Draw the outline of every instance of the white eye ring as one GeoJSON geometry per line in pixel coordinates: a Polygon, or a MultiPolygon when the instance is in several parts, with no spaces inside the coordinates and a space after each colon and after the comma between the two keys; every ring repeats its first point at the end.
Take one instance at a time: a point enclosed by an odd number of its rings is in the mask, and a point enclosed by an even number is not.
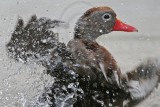
{"type": "Polygon", "coordinates": [[[112,14],[106,13],[104,14],[103,14],[102,18],[105,22],[106,21],[110,20],[112,16],[110,15],[112,14]]]}

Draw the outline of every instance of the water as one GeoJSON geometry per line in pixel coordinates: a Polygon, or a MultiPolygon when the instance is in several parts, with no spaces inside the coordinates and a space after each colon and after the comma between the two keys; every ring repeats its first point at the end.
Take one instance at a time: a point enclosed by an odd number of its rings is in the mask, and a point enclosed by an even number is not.
{"type": "MultiPolygon", "coordinates": [[[[8,58],[7,52],[5,46],[10,39],[12,33],[18,16],[24,17],[25,21],[32,15],[36,13],[38,17],[47,17],[55,19],[60,19],[70,23],[70,28],[66,30],[67,29],[59,29],[56,31],[60,31],[60,41],[67,42],[72,38],[72,33],[74,24],[78,17],[87,9],[94,6],[107,5],[112,7],[117,13],[119,18],[124,21],[135,26],[139,29],[139,33],[130,33],[118,32],[103,36],[98,39],[98,42],[107,48],[113,55],[117,61],[119,66],[121,67],[122,71],[126,72],[132,69],[141,62],[145,59],[149,57],[159,57],[160,49],[159,50],[160,43],[160,39],[159,35],[160,33],[159,29],[160,21],[159,23],[160,13],[159,0],[152,1],[152,0],[144,1],[146,0],[137,0],[133,1],[121,0],[118,1],[114,0],[111,1],[107,0],[94,0],[90,1],[84,0],[77,0],[76,2],[73,0],[60,0],[58,1],[54,0],[50,1],[36,0],[1,0],[0,9],[0,30],[0,41],[1,39],[0,48],[1,51],[0,56],[0,73],[1,71],[0,80],[0,107],[29,107],[37,104],[38,96],[44,91],[44,87],[50,86],[55,81],[49,75],[45,75],[43,67],[39,65],[35,64],[27,64],[27,65],[17,62],[12,59],[8,58]]],[[[160,107],[160,87],[152,93],[150,97],[139,105],[137,107],[160,107]]]]}

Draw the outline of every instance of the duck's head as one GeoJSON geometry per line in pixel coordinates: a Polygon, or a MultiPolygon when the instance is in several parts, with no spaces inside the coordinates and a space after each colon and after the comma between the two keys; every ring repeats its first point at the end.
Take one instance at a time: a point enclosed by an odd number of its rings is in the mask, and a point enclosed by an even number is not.
{"type": "Polygon", "coordinates": [[[135,32],[139,31],[135,28],[131,26],[124,23],[118,19],[117,20],[116,14],[111,8],[104,6],[106,7],[95,7],[88,10],[82,15],[76,24],[75,29],[75,33],[74,38],[78,38],[88,40],[95,40],[100,36],[104,34],[111,33],[109,32],[116,31],[120,31],[131,32],[135,32]]]}

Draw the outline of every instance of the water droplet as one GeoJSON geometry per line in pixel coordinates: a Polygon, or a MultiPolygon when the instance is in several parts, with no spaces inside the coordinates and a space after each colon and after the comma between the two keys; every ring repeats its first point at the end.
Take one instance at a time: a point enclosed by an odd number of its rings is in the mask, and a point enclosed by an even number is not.
{"type": "Polygon", "coordinates": [[[109,103],[109,107],[112,107],[113,106],[112,103],[109,103]]]}
{"type": "Polygon", "coordinates": [[[0,95],[4,94],[3,93],[1,89],[0,91],[0,95]]]}
{"type": "Polygon", "coordinates": [[[117,100],[113,99],[111,100],[114,102],[117,100]]]}
{"type": "Polygon", "coordinates": [[[121,3],[122,7],[124,4],[125,3],[121,3]]]}
{"type": "Polygon", "coordinates": [[[109,91],[107,89],[106,93],[109,94],[109,91]]]}
{"type": "Polygon", "coordinates": [[[101,28],[99,31],[101,34],[103,32],[101,28]]]}

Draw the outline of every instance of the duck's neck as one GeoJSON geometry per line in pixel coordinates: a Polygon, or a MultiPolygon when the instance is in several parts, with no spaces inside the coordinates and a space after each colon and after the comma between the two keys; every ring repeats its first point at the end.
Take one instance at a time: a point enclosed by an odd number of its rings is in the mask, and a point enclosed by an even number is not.
{"type": "Polygon", "coordinates": [[[97,38],[101,35],[102,35],[102,34],[99,29],[96,29],[95,26],[92,25],[92,23],[87,22],[83,20],[82,20],[78,21],[78,22],[75,27],[74,32],[74,39],[82,39],[88,41],[96,41],[97,38]]]}
{"type": "Polygon", "coordinates": [[[91,33],[91,32],[79,29],[75,29],[74,39],[82,39],[88,41],[96,41],[97,37],[96,39],[94,35],[96,34],[91,33]]]}

